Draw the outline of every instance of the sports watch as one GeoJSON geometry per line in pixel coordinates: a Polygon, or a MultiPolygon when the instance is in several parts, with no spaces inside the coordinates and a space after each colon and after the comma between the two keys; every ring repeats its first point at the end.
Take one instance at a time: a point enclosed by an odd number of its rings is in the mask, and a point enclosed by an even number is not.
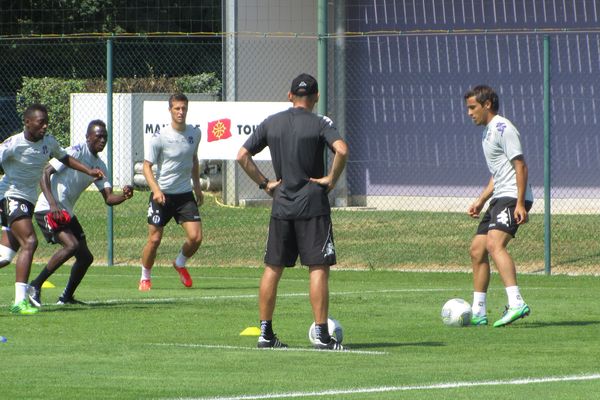
{"type": "Polygon", "coordinates": [[[267,186],[269,182],[269,179],[267,178],[265,178],[264,181],[261,182],[258,186],[259,189],[262,190],[266,189],[267,186]]]}

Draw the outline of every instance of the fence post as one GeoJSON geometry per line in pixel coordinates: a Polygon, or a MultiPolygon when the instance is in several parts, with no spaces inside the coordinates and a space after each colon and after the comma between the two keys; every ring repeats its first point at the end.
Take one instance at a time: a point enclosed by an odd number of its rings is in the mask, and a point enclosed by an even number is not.
{"type": "MultiPolygon", "coordinates": [[[[106,87],[107,109],[107,132],[108,136],[107,141],[107,166],[108,174],[107,178],[109,182],[113,182],[113,108],[113,39],[107,39],[106,56],[106,87]]],[[[114,263],[113,232],[113,208],[108,205],[107,210],[107,265],[111,267],[114,263]]]]}
{"type": "Polygon", "coordinates": [[[543,41],[543,54],[544,60],[543,83],[543,107],[544,129],[544,248],[545,274],[550,276],[551,272],[551,181],[551,151],[550,112],[550,58],[549,37],[545,35],[543,41]]]}

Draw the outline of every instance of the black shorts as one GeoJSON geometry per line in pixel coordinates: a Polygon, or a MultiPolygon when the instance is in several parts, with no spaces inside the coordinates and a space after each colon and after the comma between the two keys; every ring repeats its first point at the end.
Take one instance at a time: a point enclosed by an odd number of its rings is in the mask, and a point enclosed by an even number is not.
{"type": "Polygon", "coordinates": [[[336,265],[336,256],[330,215],[324,215],[302,220],[284,220],[271,217],[264,262],[269,265],[290,267],[294,266],[299,254],[301,263],[306,266],[323,265],[336,265]]]}
{"type": "Polygon", "coordinates": [[[0,200],[0,218],[2,226],[9,227],[15,221],[22,218],[27,218],[32,219],[34,209],[34,205],[28,201],[20,198],[11,197],[7,197],[0,200]]]}
{"type": "MultiPolygon", "coordinates": [[[[489,230],[500,230],[515,236],[519,226],[514,219],[514,213],[517,201],[515,198],[507,197],[492,199],[477,229],[476,235],[483,235],[487,234],[489,230]]],[[[533,202],[525,202],[525,207],[528,212],[531,209],[533,202]]]]}
{"type": "Polygon", "coordinates": [[[147,220],[149,225],[164,227],[173,217],[178,224],[191,221],[201,221],[201,219],[196,200],[192,192],[177,194],[165,194],[165,205],[158,204],[153,201],[152,192],[150,195],[147,220]]]}
{"type": "Polygon", "coordinates": [[[86,239],[85,234],[82,227],[79,222],[76,216],[73,215],[69,223],[61,226],[55,230],[53,230],[48,226],[46,216],[47,212],[37,212],[34,214],[37,223],[44,237],[48,243],[54,244],[58,244],[60,243],[57,237],[57,233],[68,229],[79,241],[83,241],[86,239]]]}

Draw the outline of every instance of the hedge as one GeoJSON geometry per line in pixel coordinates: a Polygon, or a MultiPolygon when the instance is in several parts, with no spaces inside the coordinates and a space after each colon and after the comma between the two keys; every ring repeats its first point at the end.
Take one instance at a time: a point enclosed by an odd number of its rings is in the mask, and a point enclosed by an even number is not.
{"type": "MultiPolygon", "coordinates": [[[[23,77],[23,82],[21,90],[17,92],[17,110],[21,115],[31,103],[40,103],[47,106],[49,113],[49,130],[63,146],[68,146],[70,138],[70,93],[106,93],[106,81],[99,79],[71,79],[44,77],[43,78],[23,77]]],[[[196,75],[177,77],[118,78],[113,82],[113,92],[118,93],[199,93],[215,95],[221,95],[222,83],[214,73],[203,73],[196,75]]]]}

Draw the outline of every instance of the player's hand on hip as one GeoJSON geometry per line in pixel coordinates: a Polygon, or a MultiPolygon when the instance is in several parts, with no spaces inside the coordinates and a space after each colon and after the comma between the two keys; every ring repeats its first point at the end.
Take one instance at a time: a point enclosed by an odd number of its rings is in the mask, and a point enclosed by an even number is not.
{"type": "Polygon", "coordinates": [[[280,179],[276,181],[269,181],[267,184],[267,185],[264,190],[266,191],[269,196],[273,197],[274,190],[281,184],[281,179],[280,179]]]}
{"type": "Polygon", "coordinates": [[[334,184],[329,176],[325,176],[321,178],[309,178],[309,181],[317,184],[326,188],[328,193],[333,189],[335,185],[334,184]]]}

